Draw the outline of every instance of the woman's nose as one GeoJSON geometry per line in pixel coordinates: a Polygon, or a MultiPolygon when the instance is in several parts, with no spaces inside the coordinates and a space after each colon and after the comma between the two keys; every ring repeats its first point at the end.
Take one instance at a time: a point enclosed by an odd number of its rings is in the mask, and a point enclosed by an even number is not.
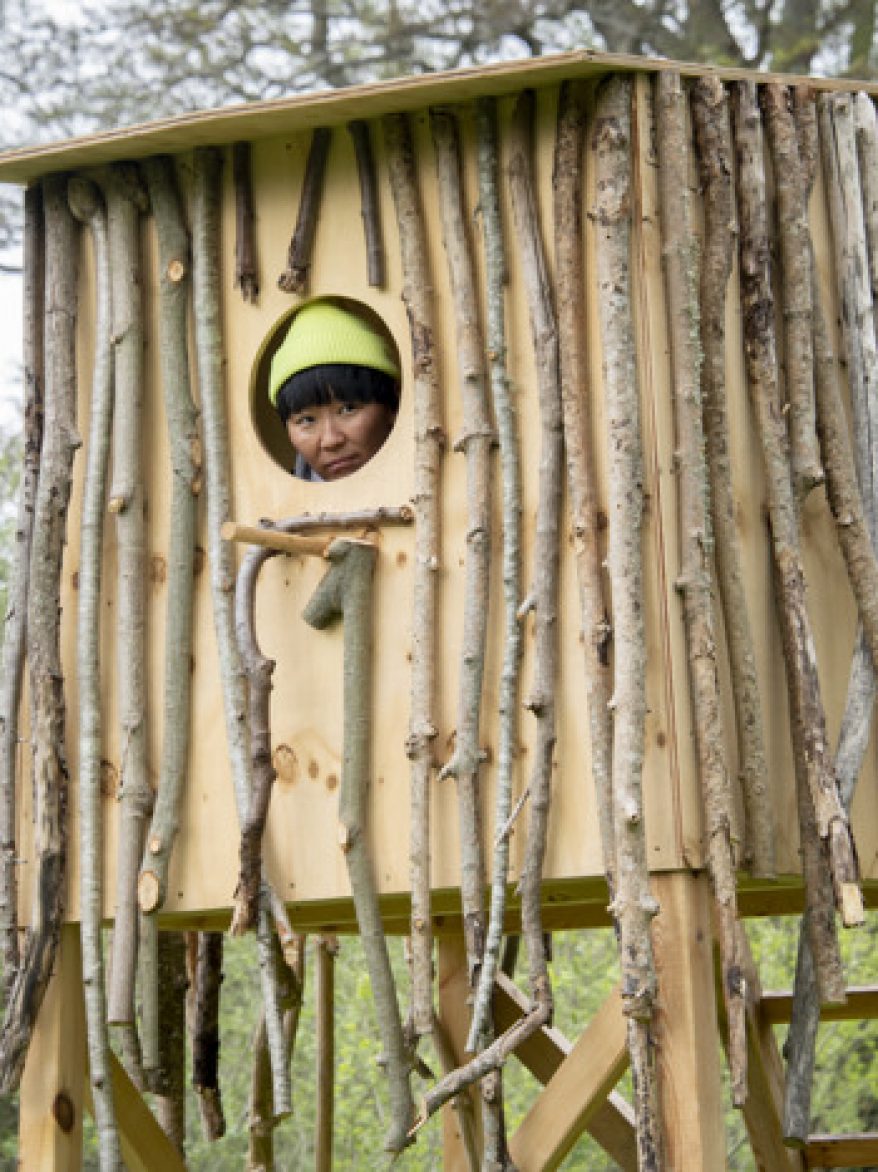
{"type": "Polygon", "coordinates": [[[324,448],[334,448],[339,446],[343,443],[345,438],[343,430],[339,425],[338,421],[334,416],[330,415],[324,418],[321,434],[321,443],[324,448]]]}

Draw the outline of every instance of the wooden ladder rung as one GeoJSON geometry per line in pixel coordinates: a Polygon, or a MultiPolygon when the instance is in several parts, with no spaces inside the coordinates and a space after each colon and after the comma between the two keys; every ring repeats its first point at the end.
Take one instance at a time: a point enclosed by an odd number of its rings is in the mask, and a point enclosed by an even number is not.
{"type": "MultiPolygon", "coordinates": [[[[841,1004],[829,1004],[821,1007],[821,1021],[861,1020],[878,1018],[878,985],[852,986],[847,989],[845,1002],[841,1004]]],[[[788,1024],[791,1019],[793,997],[791,992],[785,991],[764,992],[759,1001],[759,1011],[763,1021],[769,1024],[788,1024]]]]}
{"type": "Polygon", "coordinates": [[[816,1134],[809,1137],[804,1152],[808,1168],[824,1169],[845,1168],[878,1164],[878,1133],[853,1133],[849,1134],[825,1135],[816,1134]]]}

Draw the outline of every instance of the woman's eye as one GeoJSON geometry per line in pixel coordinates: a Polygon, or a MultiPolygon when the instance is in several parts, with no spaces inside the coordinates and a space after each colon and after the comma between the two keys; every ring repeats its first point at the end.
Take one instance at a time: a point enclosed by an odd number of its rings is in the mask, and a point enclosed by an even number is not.
{"type": "Polygon", "coordinates": [[[314,422],[314,415],[303,414],[294,417],[293,422],[295,427],[301,427],[308,426],[314,422]]]}
{"type": "Polygon", "coordinates": [[[355,414],[358,410],[360,405],[356,403],[343,403],[345,402],[339,404],[339,415],[348,415],[355,414]]]}

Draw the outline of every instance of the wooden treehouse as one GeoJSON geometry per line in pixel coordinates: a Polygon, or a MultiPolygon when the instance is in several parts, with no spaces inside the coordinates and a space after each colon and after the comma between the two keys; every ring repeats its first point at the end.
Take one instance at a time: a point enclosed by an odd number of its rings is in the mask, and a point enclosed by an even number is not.
{"type": "Polygon", "coordinates": [[[268,1082],[257,1167],[270,1166],[270,1119],[285,1113],[283,1021],[303,934],[362,932],[381,1019],[396,1152],[414,1123],[444,1127],[445,1169],[478,1168],[483,1137],[496,1167],[554,1169],[587,1129],[621,1167],[713,1172],[727,1165],[720,1080],[724,1052],[759,1169],[878,1164],[878,1137],[810,1134],[807,1026],[787,1069],[770,1030],[790,1001],[764,1003],[743,926],[748,916],[807,912],[807,960],[795,1002],[804,1019],[868,1013],[875,996],[847,991],[837,958],[835,924],[855,926],[875,899],[878,864],[877,750],[869,734],[878,636],[875,380],[878,259],[878,130],[871,95],[846,84],[752,75],[581,53],[196,114],[1,156],[0,181],[27,185],[26,456],[18,575],[12,585],[3,671],[3,933],[7,994],[0,1052],[4,1088],[21,1081],[20,1161],[26,1172],[79,1168],[83,1109],[115,1124],[127,1167],[163,1171],[184,1165],[135,1087],[133,957],[141,956],[137,998],[144,1068],[158,1070],[156,1014],[171,937],[253,927],[262,963],[268,1082]],[[402,367],[398,420],[382,449],[354,475],[317,483],[292,476],[293,449],[265,394],[270,361],[297,309],[316,298],[334,298],[383,330],[402,367]],[[616,918],[622,983],[573,1045],[552,1029],[544,933],[609,925],[616,918]],[[545,1086],[503,1151],[496,1109],[473,1082],[439,1123],[425,1119],[451,1098],[471,1059],[489,1079],[503,1060],[527,1063],[545,1086]],[[408,1074],[413,1034],[443,1037],[447,1073],[435,1086],[408,1074]],[[524,935],[530,987],[496,973],[501,933],[524,935]],[[410,936],[411,988],[389,980],[382,933],[410,936]],[[125,1064],[106,1053],[106,1015],[123,1036],[125,1064]],[[630,1061],[636,1103],[613,1090],[630,1061]],[[100,923],[115,930],[102,968],[100,923]]]}

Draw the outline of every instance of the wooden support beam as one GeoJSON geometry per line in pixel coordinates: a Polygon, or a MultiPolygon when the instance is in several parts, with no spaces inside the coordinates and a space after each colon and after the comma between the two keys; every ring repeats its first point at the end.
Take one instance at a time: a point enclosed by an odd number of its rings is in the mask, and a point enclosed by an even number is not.
{"type": "MultiPolygon", "coordinates": [[[[845,1002],[840,1004],[829,1004],[821,1007],[820,1017],[821,1021],[865,1020],[878,1018],[878,986],[852,986],[847,989],[845,1002]]],[[[788,992],[774,991],[762,994],[759,1003],[759,1013],[762,1020],[768,1025],[785,1024],[790,1023],[793,1000],[792,994],[788,992]]]]}
{"type": "Polygon", "coordinates": [[[651,885],[661,909],[654,922],[653,936],[659,993],[655,1023],[660,1098],[667,1169],[699,1169],[711,1172],[722,1172],[727,1166],[720,1069],[720,1052],[712,954],[711,895],[705,873],[674,872],[651,875],[651,885]]]}
{"type": "MultiPolygon", "coordinates": [[[[784,1145],[783,1137],[784,1068],[771,1025],[761,1012],[762,996],[757,969],[748,944],[744,927],[740,923],[738,929],[741,936],[739,952],[742,958],[747,1002],[746,1019],[747,1041],[747,1098],[742,1111],[758,1172],[800,1172],[805,1167],[802,1153],[784,1145]]],[[[726,1036],[726,1025],[720,1000],[719,1022],[724,1041],[726,1036]]]]}
{"type": "Polygon", "coordinates": [[[626,1021],[623,1014],[619,988],[611,993],[570,1051],[511,1138],[510,1153],[519,1172],[550,1172],[557,1168],[586,1128],[590,1120],[605,1103],[608,1095],[628,1066],[626,1021]]]}
{"type": "Polygon", "coordinates": [[[809,1138],[805,1151],[805,1155],[808,1168],[825,1169],[878,1166],[878,1133],[858,1133],[857,1134],[821,1135],[814,1135],[809,1138]]]}
{"type": "MultiPolygon", "coordinates": [[[[140,1093],[115,1055],[110,1053],[110,1066],[118,1131],[126,1172],[186,1172],[186,1166],[181,1154],[163,1130],[140,1093]]],[[[93,1105],[87,1071],[84,1083],[85,1108],[93,1115],[93,1105]]]]}
{"type": "MultiPolygon", "coordinates": [[[[469,997],[471,992],[468,979],[466,953],[462,934],[452,937],[440,937],[437,943],[438,991],[438,1016],[447,1040],[454,1052],[456,1063],[461,1064],[465,1059],[465,1047],[470,1021],[469,997]]],[[[458,1114],[450,1104],[442,1109],[443,1135],[443,1172],[470,1172],[470,1165],[463,1136],[458,1121],[458,1114]]],[[[477,1086],[462,1092],[470,1098],[475,1126],[478,1132],[477,1143],[481,1149],[481,1105],[477,1086]]]]}
{"type": "MultiPolygon", "coordinates": [[[[595,1104],[594,1112],[586,1119],[585,1128],[624,1172],[636,1172],[637,1158],[633,1109],[620,1094],[612,1090],[603,1102],[595,1104]]],[[[515,1057],[544,1085],[548,1084],[575,1047],[560,1031],[552,1027],[545,1027],[525,1041],[515,1052],[515,1057]]],[[[505,974],[499,973],[495,983],[493,1006],[495,1025],[498,1032],[503,1032],[528,1011],[528,998],[505,974]]]]}
{"type": "Polygon", "coordinates": [[[86,1039],[79,925],[71,924],[63,926],[55,968],[36,1022],[20,1087],[20,1102],[18,1166],[28,1172],[78,1172],[81,1167],[83,1086],[86,1063],[86,1039]]]}

